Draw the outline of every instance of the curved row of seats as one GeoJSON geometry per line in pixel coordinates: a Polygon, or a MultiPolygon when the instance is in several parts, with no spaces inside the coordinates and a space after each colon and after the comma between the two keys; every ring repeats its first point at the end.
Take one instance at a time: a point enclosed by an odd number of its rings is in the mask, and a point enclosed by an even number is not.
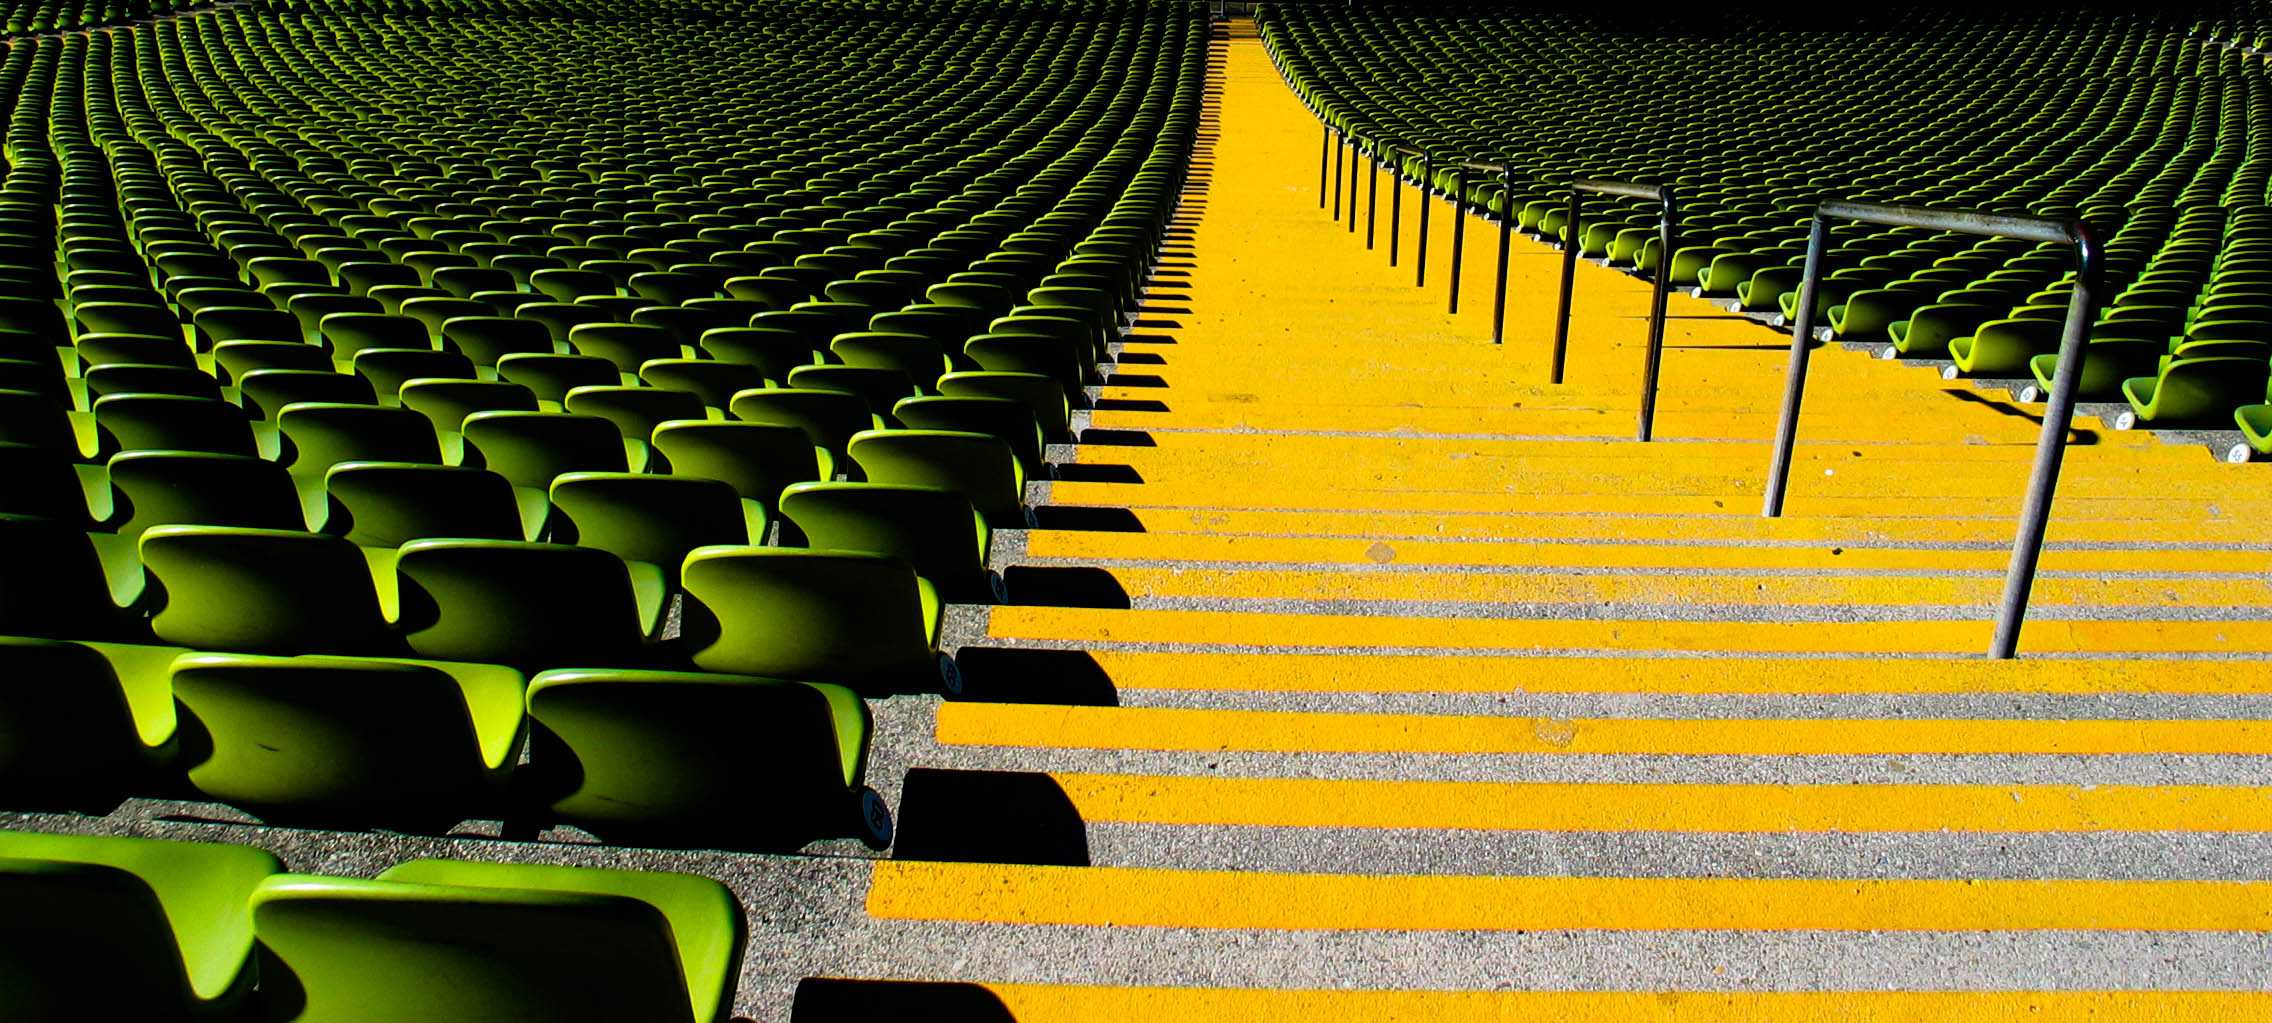
{"type": "Polygon", "coordinates": [[[955,688],[954,664],[938,651],[943,603],[1002,599],[986,561],[993,529],[1025,527],[1024,495],[1124,326],[1157,248],[1197,126],[1207,22],[1191,3],[1069,0],[1042,4],[947,3],[866,10],[768,2],[657,20],[626,4],[417,6],[412,19],[353,4],[266,5],[12,44],[0,70],[11,97],[0,199],[0,462],[19,484],[0,492],[0,655],[26,666],[0,682],[0,802],[16,807],[134,795],[214,799],[275,819],[430,828],[472,817],[540,817],[642,842],[792,846],[815,837],[889,838],[889,812],[863,788],[868,696],[955,688]]]}
{"type": "MultiPolygon", "coordinates": [[[[2129,422],[2240,427],[2257,450],[2272,454],[2272,412],[2265,407],[2272,350],[2272,290],[2261,268],[2272,165],[2272,84],[2262,63],[2138,13],[1905,13],[1885,32],[1784,25],[1766,34],[1659,36],[1611,33],[1581,19],[1547,13],[1458,14],[1427,3],[1358,8],[1300,5],[1272,10],[1264,34],[1287,79],[1324,120],[1382,156],[1398,143],[1426,150],[1427,158],[1398,157],[1402,171],[1547,237],[1564,237],[1568,180],[1587,177],[1674,183],[1682,231],[1674,253],[1657,253],[1654,205],[1610,196],[1584,200],[1581,252],[1654,273],[1757,312],[1794,314],[1812,204],[1824,197],[2088,218],[2106,234],[2104,280],[2082,398],[2130,404],[2129,422]],[[1459,171],[1461,159],[1508,160],[1514,184],[1459,171]],[[1631,97],[1657,94],[1682,100],[1636,106],[1631,97]]],[[[1835,224],[1819,312],[1840,339],[1884,343],[1905,357],[1950,359],[1961,376],[2050,380],[2075,257],[2061,247],[1922,230],[1835,224]]]]}
{"type": "Polygon", "coordinates": [[[331,655],[285,656],[206,652],[174,647],[7,637],[0,647],[0,793],[14,809],[101,808],[128,796],[212,801],[243,809],[271,822],[442,831],[469,819],[573,825],[609,841],[780,850],[818,839],[858,838],[880,849],[891,840],[890,812],[864,784],[871,720],[864,703],[848,688],[749,675],[628,669],[557,669],[530,676],[509,666],[429,659],[331,655]]]}
{"type": "Polygon", "coordinates": [[[371,879],[292,874],[269,852],[242,846],[121,837],[0,831],[0,904],[9,907],[9,926],[0,932],[0,1016],[13,1020],[98,1019],[296,1019],[309,1021],[403,1019],[598,1019],[705,1023],[729,1018],[746,938],[745,914],[733,894],[715,880],[679,873],[427,859],[398,863],[371,879]]]}

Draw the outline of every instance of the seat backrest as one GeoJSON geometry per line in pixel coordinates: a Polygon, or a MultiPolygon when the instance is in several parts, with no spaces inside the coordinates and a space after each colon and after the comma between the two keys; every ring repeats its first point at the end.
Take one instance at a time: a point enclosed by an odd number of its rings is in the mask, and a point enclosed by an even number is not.
{"type": "Polygon", "coordinates": [[[653,446],[669,461],[674,474],[718,480],[730,484],[741,497],[755,500],[770,511],[782,489],[793,483],[831,478],[834,461],[800,426],[757,423],[678,421],[660,425],[652,436],[653,446]]]}
{"type": "Polygon", "coordinates": [[[695,665],[704,670],[855,684],[908,676],[932,663],[927,625],[934,612],[911,567],[896,558],[861,552],[749,547],[709,547],[690,552],[682,567],[682,583],[689,597],[683,633],[695,665]]]}
{"type": "Polygon", "coordinates": [[[139,539],[142,563],[160,597],[150,627],[162,642],[211,650],[286,653],[318,652],[357,654],[393,650],[366,562],[354,545],[339,537],[291,531],[191,525],[161,525],[146,530],[139,539]]]}
{"type": "Polygon", "coordinates": [[[529,387],[541,401],[563,402],[570,389],[582,386],[608,386],[621,384],[621,372],[613,362],[595,355],[513,354],[500,358],[497,365],[498,374],[502,379],[529,387]]]}
{"type": "Polygon", "coordinates": [[[564,516],[574,544],[608,551],[627,561],[642,561],[657,565],[674,575],[686,553],[700,546],[756,543],[764,538],[751,536],[739,494],[726,482],[693,476],[610,473],[566,473],[553,480],[550,499],[564,516]]]}
{"type": "Polygon", "coordinates": [[[396,561],[402,611],[400,627],[411,648],[426,657],[531,667],[620,666],[637,656],[643,643],[639,611],[623,561],[603,550],[555,544],[484,540],[428,539],[403,544],[396,561]]]}
{"type": "Polygon", "coordinates": [[[390,462],[360,462],[333,466],[325,477],[326,491],[346,515],[346,539],[362,546],[397,547],[412,540],[426,538],[526,539],[526,529],[514,489],[504,477],[483,468],[390,462]]]}
{"type": "Polygon", "coordinates": [[[201,452],[143,450],[122,452],[109,459],[109,480],[119,495],[115,503],[127,517],[117,525],[118,536],[134,538],[153,526],[172,523],[293,530],[306,528],[300,502],[289,474],[279,464],[252,457],[201,452]]]}
{"type": "Polygon", "coordinates": [[[429,378],[406,381],[397,392],[403,406],[425,415],[437,430],[459,431],[466,416],[483,411],[511,411],[534,412],[540,410],[536,395],[527,386],[510,382],[466,379],[429,378]]]}
{"type": "Polygon", "coordinates": [[[295,476],[318,477],[338,463],[352,461],[405,462],[438,464],[443,461],[435,430],[427,418],[412,409],[325,403],[296,403],[285,408],[278,417],[279,426],[294,452],[289,471],[295,476]]]}
{"type": "Polygon", "coordinates": [[[404,880],[358,880],[290,875],[275,877],[254,892],[250,901],[257,933],[279,975],[274,985],[301,994],[302,1018],[509,1019],[580,1018],[651,1021],[687,1019],[689,998],[670,923],[654,906],[617,894],[465,887],[408,882],[404,880]]]}
{"type": "Polygon", "coordinates": [[[247,993],[254,936],[248,899],[255,886],[282,868],[272,854],[245,846],[109,836],[0,832],[0,902],[10,906],[10,926],[0,933],[0,990],[8,991],[10,1012],[26,1018],[89,1018],[189,1014],[202,1002],[224,1004],[247,993]]]}
{"type": "Polygon", "coordinates": [[[241,408],[220,399],[156,394],[126,393],[96,398],[93,411],[104,450],[171,449],[246,455],[258,454],[250,423],[241,408]]]}
{"type": "Polygon", "coordinates": [[[621,434],[613,423],[599,416],[534,412],[479,412],[468,415],[461,428],[468,444],[478,452],[484,464],[518,486],[548,489],[556,476],[572,471],[625,472],[630,470],[621,434]]]}
{"type": "Polygon", "coordinates": [[[839,453],[844,452],[853,434],[874,428],[875,416],[867,399],[847,392],[806,388],[776,388],[742,392],[735,397],[731,407],[732,416],[741,421],[774,425],[796,426],[805,431],[813,444],[839,453]]]}
{"type": "Polygon", "coordinates": [[[568,412],[602,417],[614,423],[625,438],[646,441],[660,423],[674,420],[703,419],[708,415],[700,398],[688,392],[649,387],[601,385],[575,387],[568,392],[564,405],[568,412]]]}
{"type": "Polygon", "coordinates": [[[797,484],[785,489],[780,499],[781,513],[804,533],[809,547],[870,552],[899,558],[953,599],[968,597],[983,603],[984,561],[990,542],[990,529],[963,495],[943,487],[871,483],[817,482],[797,484]]]}

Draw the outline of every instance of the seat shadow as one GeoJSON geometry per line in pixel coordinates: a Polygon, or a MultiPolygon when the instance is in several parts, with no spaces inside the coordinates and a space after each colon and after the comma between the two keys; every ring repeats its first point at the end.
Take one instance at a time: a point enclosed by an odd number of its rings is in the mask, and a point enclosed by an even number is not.
{"type": "Polygon", "coordinates": [[[1096,411],[1141,412],[1168,413],[1170,409],[1166,402],[1150,399],[1100,398],[1091,403],[1089,407],[1096,411]]]}
{"type": "Polygon", "coordinates": [[[791,1007],[790,1023],[1012,1023],[1016,1020],[1001,999],[981,985],[958,982],[897,981],[805,977],[798,982],[791,1007]]]}
{"type": "Polygon", "coordinates": [[[1116,688],[1103,668],[1088,651],[1078,650],[984,646],[962,646],[955,658],[965,680],[961,700],[976,702],[1062,705],[1069,706],[1119,706],[1116,688]]]}
{"type": "Polygon", "coordinates": [[[1132,607],[1130,597],[1115,576],[1108,570],[1089,566],[1060,567],[1020,565],[1007,568],[1003,574],[1010,605],[1126,610],[1132,607]]]}
{"type": "Polygon", "coordinates": [[[1166,380],[1158,375],[1148,374],[1135,374],[1115,372],[1104,380],[1104,386],[1139,388],[1165,388],[1169,386],[1166,380]]]}
{"type": "Polygon", "coordinates": [[[892,856],[898,860],[1064,866],[1089,866],[1090,860],[1084,822],[1069,797],[1051,776],[1035,772],[954,770],[914,767],[904,776],[892,856]]]}
{"type": "Polygon", "coordinates": [[[1054,530],[1109,532],[1147,532],[1141,520],[1132,510],[1120,507],[1042,505],[1032,509],[1036,528],[1054,530]]]}
{"type": "Polygon", "coordinates": [[[1124,351],[1117,356],[1114,361],[1121,365],[1166,365],[1166,360],[1163,354],[1148,352],[1128,352],[1124,351]]]}
{"type": "Polygon", "coordinates": [[[1139,447],[1156,447],[1157,443],[1148,431],[1091,427],[1079,433],[1078,443],[1084,445],[1139,447]]]}
{"type": "Polygon", "coordinates": [[[1055,465],[1056,480],[1067,482],[1138,484],[1145,482],[1140,472],[1132,466],[1123,464],[1105,464],[1072,462],[1055,465]]]}

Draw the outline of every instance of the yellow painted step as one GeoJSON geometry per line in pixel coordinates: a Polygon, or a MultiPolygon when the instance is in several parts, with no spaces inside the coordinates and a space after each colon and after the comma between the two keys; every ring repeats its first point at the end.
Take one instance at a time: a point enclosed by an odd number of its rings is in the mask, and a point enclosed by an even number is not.
{"type": "Polygon", "coordinates": [[[2259,931],[2272,929],[2272,882],[1797,880],[1315,875],[878,861],[866,906],[871,917],[1023,924],[1283,929],[1452,930],[2136,930],[2259,931]]]}
{"type": "MultiPolygon", "coordinates": [[[[1295,564],[1378,564],[1610,569],[1657,568],[1754,570],[1801,569],[1930,573],[1968,571],[2003,573],[2011,557],[2005,549],[1962,550],[1826,545],[1790,546],[1591,542],[1470,541],[1411,539],[1384,540],[1116,532],[1047,531],[1031,534],[1028,556],[1103,562],[1132,559],[1295,564]]],[[[2041,570],[2094,573],[2272,572],[2272,550],[2181,549],[2054,549],[2043,552],[2041,570]]]]}
{"type": "MultiPolygon", "coordinates": [[[[2010,543],[2016,528],[2012,517],[1874,516],[1843,518],[1677,515],[1442,514],[1286,511],[1192,507],[1135,508],[1134,513],[1146,532],[1239,535],[1333,535],[1391,540],[1397,538],[1484,539],[1679,540],[1683,541],[1748,540],[1812,541],[1863,545],[1913,541],[2010,543]]],[[[2137,511],[2120,512],[2109,502],[2078,502],[2062,506],[2047,530],[2048,543],[2134,541],[2141,538],[2137,511]]],[[[2206,544],[2256,544],[2268,542],[2264,526],[2227,517],[2180,520],[2171,505],[2163,504],[2166,539],[2206,544]]]]}
{"type": "Polygon", "coordinates": [[[1368,713],[1359,714],[1137,707],[1069,707],[948,702],[938,711],[936,739],[943,744],[1059,748],[1299,753],[1553,754],[1754,756],[2187,754],[2272,755],[2272,722],[2239,720],[1777,719],[1542,718],[1368,713]]]}
{"type": "MultiPolygon", "coordinates": [[[[1764,605],[1993,606],[2000,598],[2004,580],[1996,577],[1955,577],[1922,570],[1908,575],[1661,575],[1585,575],[1554,573],[1328,571],[1113,567],[1110,572],[1130,596],[1160,598],[1218,598],[1377,602],[1406,601],[1764,605]]],[[[2036,579],[2031,596],[2032,607],[2227,607],[2272,602],[2272,577],[2247,580],[2047,576],[2036,579]]]]}
{"type": "Polygon", "coordinates": [[[2017,693],[2272,693],[2272,675],[2262,661],[2103,659],[1876,658],[1557,657],[1511,656],[1196,653],[1100,649],[1091,655],[1118,688],[1290,692],[1493,692],[1694,694],[2017,693]]]}
{"type": "Polygon", "coordinates": [[[2086,832],[2109,831],[2247,832],[2272,830],[2272,788],[2203,786],[1784,785],[1512,783],[1155,776],[1061,773],[1053,775],[1084,820],[1182,825],[1570,831],[1795,832],[2086,832]]]}
{"type": "MultiPolygon", "coordinates": [[[[1749,482],[1732,492],[1714,494],[1600,493],[1529,494],[1510,486],[1495,489],[1386,488],[1355,481],[1343,486],[1248,488],[1168,481],[1139,484],[1052,482],[1049,491],[1051,504],[1236,509],[1298,509],[1327,511],[1648,515],[1673,514],[1759,516],[1761,487],[1749,482]]],[[[1797,517],[1911,517],[1922,514],[1968,517],[2016,516],[2025,479],[2017,474],[2002,489],[1971,496],[1936,495],[1915,500],[1858,496],[1816,486],[1813,477],[1794,477],[1786,494],[1785,513],[1797,517]]],[[[2146,492],[2123,495],[2095,494],[2062,488],[2056,499],[2053,520],[2072,515],[2102,519],[2128,517],[2134,521],[2166,517],[2259,519],[2272,512],[2272,502],[2254,496],[2258,491],[2241,484],[2222,496],[2172,497],[2146,492]]]]}
{"type": "MultiPolygon", "coordinates": [[[[1992,630],[1989,621],[1790,623],[1784,622],[1450,619],[1144,610],[1116,611],[1030,607],[993,607],[987,633],[995,639],[1040,639],[1092,642],[1299,647],[1361,651],[1396,647],[1526,651],[1563,650],[1839,654],[1960,654],[1984,651],[1992,630]]],[[[2272,621],[2037,621],[2026,623],[2019,645],[2019,653],[2179,653],[2272,654],[2272,621]]]]}
{"type": "Polygon", "coordinates": [[[1988,992],[1599,992],[1293,990],[985,984],[1016,1020],[1027,1023],[1116,1019],[1133,1023],[1252,1023],[1257,1020],[1334,1021],[1338,1023],[1406,1023],[1429,1020],[1519,1023],[1548,1020],[1570,1023],[1824,1023],[2107,1023],[2202,1023],[2272,1017],[2272,995],[2254,992],[2130,991],[1988,992]]]}

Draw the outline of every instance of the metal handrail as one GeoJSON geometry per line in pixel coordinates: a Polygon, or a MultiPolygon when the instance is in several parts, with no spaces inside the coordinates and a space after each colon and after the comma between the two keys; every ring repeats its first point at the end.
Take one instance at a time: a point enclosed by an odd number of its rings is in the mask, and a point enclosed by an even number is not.
{"type": "Polygon", "coordinates": [[[1779,517],[1784,501],[1813,334],[1819,282],[1828,240],[1828,223],[1832,218],[1890,226],[1909,226],[2071,245],[2078,252],[2075,283],[2009,565],[1989,656],[2000,659],[2014,657],[2063,461],[2096,295],[2101,248],[2096,231],[2085,221],[1832,200],[1818,205],[1811,222],[1804,272],[1794,324],[1789,370],[1762,512],[1765,517],[1779,517]]]}
{"type": "MultiPolygon", "coordinates": [[[[1459,166],[1462,171],[1475,171],[1498,175],[1501,179],[1502,204],[1507,206],[1501,218],[1497,255],[1497,273],[1492,324],[1492,344],[1503,344],[1503,328],[1506,305],[1511,231],[1515,217],[1511,207],[1513,192],[1513,164],[1503,161],[1461,161],[1459,166]]],[[[1459,250],[1454,244],[1453,305],[1456,313],[1459,250]]],[[[1464,203],[1464,182],[1454,203],[1464,203]]]]}
{"type": "Polygon", "coordinates": [[[1550,367],[1550,384],[1563,383],[1577,259],[1581,245],[1581,202],[1584,192],[1655,200],[1660,204],[1659,255],[1654,281],[1649,330],[1636,438],[1644,443],[1652,439],[1656,393],[1662,354],[1677,212],[1673,189],[1668,185],[1647,185],[1613,180],[1581,179],[1571,182],[1564,241],[1560,295],[1550,367]]]}

